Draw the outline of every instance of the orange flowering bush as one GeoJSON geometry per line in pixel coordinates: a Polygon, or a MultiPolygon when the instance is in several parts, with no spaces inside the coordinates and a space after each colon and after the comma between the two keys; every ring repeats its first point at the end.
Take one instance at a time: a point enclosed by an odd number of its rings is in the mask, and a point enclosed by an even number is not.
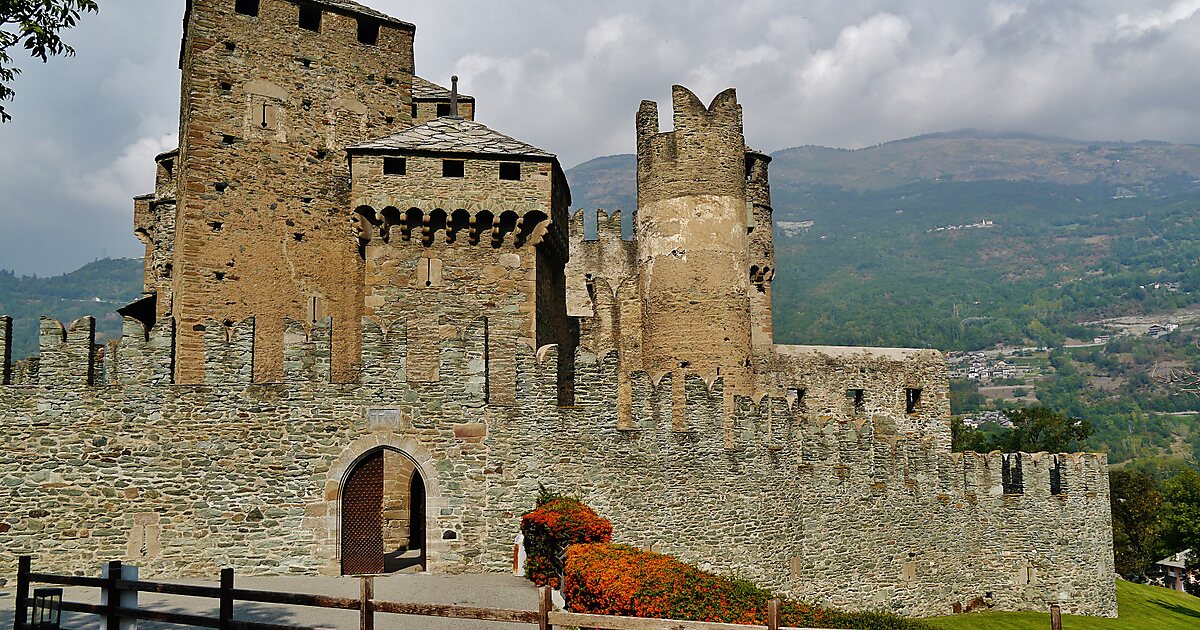
{"type": "MultiPolygon", "coordinates": [[[[665,555],[642,551],[628,546],[607,544],[588,544],[568,547],[563,594],[571,609],[577,612],[651,618],[766,625],[768,605],[774,594],[745,580],[720,577],[703,571],[665,555]]],[[[875,630],[933,630],[928,624],[884,613],[848,613],[811,606],[784,598],[781,607],[781,622],[786,626],[845,628],[861,628],[875,630]]]]}
{"type": "Polygon", "coordinates": [[[599,516],[592,509],[576,499],[552,495],[543,491],[534,510],[523,515],[521,525],[527,557],[525,566],[527,577],[540,586],[548,585],[554,588],[560,588],[558,575],[560,568],[556,566],[556,556],[560,550],[579,543],[609,543],[612,538],[612,525],[608,520],[599,516]]]}

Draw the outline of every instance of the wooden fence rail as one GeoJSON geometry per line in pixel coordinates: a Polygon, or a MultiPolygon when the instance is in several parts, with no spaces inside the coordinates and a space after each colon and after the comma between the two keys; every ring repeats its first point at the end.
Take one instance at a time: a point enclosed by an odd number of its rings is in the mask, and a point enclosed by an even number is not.
{"type": "Polygon", "coordinates": [[[119,628],[122,619],[134,619],[197,627],[240,630],[308,630],[308,626],[301,626],[234,620],[235,602],[247,602],[360,611],[360,629],[374,630],[374,615],[378,613],[537,625],[540,630],[551,630],[555,625],[594,628],[601,630],[808,630],[800,628],[784,628],[779,625],[780,601],[770,601],[768,625],[764,626],[596,615],[553,611],[550,590],[545,586],[539,591],[539,611],[485,608],[451,605],[395,602],[375,599],[373,577],[361,578],[360,597],[352,598],[234,588],[234,569],[222,569],[219,587],[190,585],[122,579],[122,564],[118,561],[108,563],[108,576],[101,578],[32,573],[30,556],[19,557],[14,621],[13,630],[29,630],[30,607],[34,602],[30,597],[30,585],[34,583],[105,589],[108,603],[100,605],[66,601],[61,602],[61,610],[103,616],[109,629],[119,628]],[[121,607],[121,593],[131,591],[220,600],[218,617],[121,607]]]}

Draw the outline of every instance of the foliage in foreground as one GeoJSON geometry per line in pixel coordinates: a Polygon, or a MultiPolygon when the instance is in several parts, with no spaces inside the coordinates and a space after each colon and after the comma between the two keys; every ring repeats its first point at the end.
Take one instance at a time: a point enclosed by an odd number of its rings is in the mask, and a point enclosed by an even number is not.
{"type": "Polygon", "coordinates": [[[554,558],[559,551],[571,545],[583,543],[609,543],[612,538],[612,525],[608,520],[600,517],[591,508],[574,498],[553,495],[543,489],[539,495],[535,509],[522,516],[521,529],[527,554],[526,564],[526,576],[540,586],[560,587],[557,569],[554,558]]]}
{"type": "MultiPolygon", "coordinates": [[[[746,580],[726,578],[702,571],[670,556],[643,551],[629,546],[608,544],[573,545],[568,549],[563,594],[573,610],[584,613],[684,620],[765,625],[768,603],[776,595],[746,580]]],[[[928,624],[884,613],[847,613],[811,606],[784,598],[781,609],[783,626],[840,628],[860,628],[866,630],[933,630],[928,624]]]]}
{"type": "MultiPolygon", "coordinates": [[[[13,65],[8,49],[19,44],[34,57],[46,62],[50,56],[62,55],[73,56],[75,52],[73,48],[62,41],[58,31],[75,26],[82,12],[96,12],[98,8],[95,0],[1,0],[0,5],[0,27],[12,25],[15,29],[0,28],[0,102],[13,100],[14,92],[9,85],[21,71],[13,65]]],[[[0,122],[12,119],[0,103],[0,122]]]]}

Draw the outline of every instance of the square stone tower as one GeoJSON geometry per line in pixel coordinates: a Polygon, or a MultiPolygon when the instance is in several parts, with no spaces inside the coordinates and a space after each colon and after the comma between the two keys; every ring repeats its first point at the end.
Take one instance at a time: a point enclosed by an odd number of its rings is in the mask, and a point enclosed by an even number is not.
{"type": "Polygon", "coordinates": [[[368,138],[383,136],[412,125],[413,41],[416,27],[348,0],[188,0],[181,59],[182,87],[176,221],[171,279],[172,311],[178,322],[176,378],[181,383],[202,381],[204,321],[208,316],[229,326],[247,317],[256,316],[254,379],[259,383],[282,380],[283,318],[310,322],[332,316],[334,328],[333,378],[336,382],[354,379],[358,359],[363,265],[345,219],[350,197],[345,147],[368,138]]]}
{"type": "MultiPolygon", "coordinates": [[[[564,269],[568,256],[568,211],[571,193],[556,156],[451,113],[407,130],[349,147],[354,220],[365,265],[364,315],[405,338],[407,351],[406,380],[417,390],[440,381],[439,339],[467,323],[481,318],[488,339],[484,353],[488,403],[503,405],[515,404],[517,343],[536,349],[549,344],[560,344],[560,368],[568,375],[573,359],[570,351],[575,336],[566,313],[566,282],[564,269]]],[[[560,402],[570,401],[570,378],[562,378],[560,402]]]]}

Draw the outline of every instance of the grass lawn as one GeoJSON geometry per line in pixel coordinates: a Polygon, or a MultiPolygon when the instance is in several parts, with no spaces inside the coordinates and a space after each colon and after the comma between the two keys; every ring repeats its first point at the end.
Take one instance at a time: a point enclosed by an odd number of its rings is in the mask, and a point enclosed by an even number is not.
{"type": "MultiPolygon", "coordinates": [[[[1118,580],[1117,589],[1119,619],[1108,619],[1074,616],[1063,616],[1063,630],[1195,630],[1200,627],[1200,598],[1159,587],[1141,585],[1118,580]]],[[[926,619],[933,625],[948,630],[984,629],[989,630],[1050,630],[1049,613],[1026,613],[986,612],[926,619]]]]}

